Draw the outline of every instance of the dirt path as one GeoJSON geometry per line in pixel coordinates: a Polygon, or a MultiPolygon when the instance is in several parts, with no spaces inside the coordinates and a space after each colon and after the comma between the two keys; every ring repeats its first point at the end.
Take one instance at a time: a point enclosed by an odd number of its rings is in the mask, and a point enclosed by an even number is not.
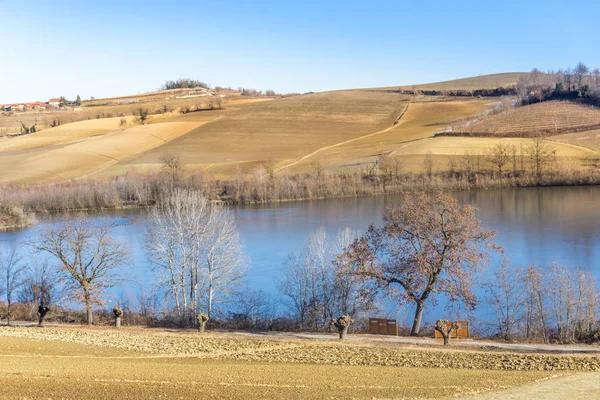
{"type": "Polygon", "coordinates": [[[351,143],[360,140],[382,134],[391,130],[399,126],[404,122],[402,118],[407,111],[410,104],[409,102],[405,108],[391,126],[382,130],[358,137],[326,146],[320,148],[290,163],[277,168],[276,168],[275,172],[279,172],[285,169],[289,168],[302,162],[309,158],[310,158],[319,153],[330,149],[351,143]]]}
{"type": "Polygon", "coordinates": [[[461,399],[468,400],[528,400],[533,399],[556,400],[577,400],[600,399],[600,373],[594,372],[581,373],[559,378],[546,380],[502,391],[492,392],[473,396],[461,397],[461,399]]]}
{"type": "MultiPolygon", "coordinates": [[[[565,345],[505,343],[486,340],[464,339],[466,340],[452,340],[451,345],[455,348],[492,349],[530,353],[551,354],[600,354],[600,347],[588,345],[565,345]]],[[[398,343],[423,346],[428,347],[437,347],[442,345],[442,341],[431,338],[425,337],[384,336],[360,334],[358,335],[349,335],[348,340],[353,341],[381,342],[398,343]]],[[[271,332],[267,333],[237,332],[230,335],[255,336],[262,338],[286,338],[330,340],[335,341],[338,339],[336,334],[291,333],[275,333],[271,332]]]]}

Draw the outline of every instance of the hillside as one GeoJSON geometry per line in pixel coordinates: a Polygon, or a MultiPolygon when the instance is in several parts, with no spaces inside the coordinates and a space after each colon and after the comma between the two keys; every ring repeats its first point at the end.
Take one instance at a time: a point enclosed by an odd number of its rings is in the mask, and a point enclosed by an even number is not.
{"type": "MultiPolygon", "coordinates": [[[[466,90],[489,89],[493,89],[501,87],[508,87],[516,85],[520,77],[528,73],[522,72],[513,72],[511,73],[503,73],[483,75],[453,80],[414,85],[418,90],[466,90]]],[[[408,86],[404,86],[404,88],[409,89],[413,87],[409,85],[408,86]]]]}
{"type": "Polygon", "coordinates": [[[554,135],[564,133],[577,132],[600,128],[600,109],[566,101],[549,101],[511,109],[490,116],[486,116],[474,122],[454,129],[454,133],[470,136],[524,137],[533,137],[542,134],[554,135]]]}
{"type": "MultiPolygon", "coordinates": [[[[0,183],[31,183],[110,178],[134,169],[141,172],[161,170],[165,155],[175,155],[188,173],[204,171],[219,179],[264,172],[267,166],[276,173],[312,173],[317,170],[333,171],[370,170],[382,155],[398,156],[407,171],[422,172],[424,156],[430,152],[436,159],[436,169],[446,169],[452,159],[474,151],[484,154],[505,136],[517,136],[509,143],[521,148],[535,132],[552,130],[556,133],[589,128],[600,123],[599,111],[575,104],[551,102],[513,109],[481,118],[498,105],[498,97],[442,96],[415,96],[391,90],[358,89],[308,94],[286,98],[249,98],[237,96],[228,97],[222,109],[206,108],[206,98],[160,100],[155,93],[147,95],[145,106],[151,110],[164,108],[168,111],[149,116],[147,125],[139,125],[134,116],[87,119],[19,137],[0,138],[0,183]],[[469,122],[467,127],[487,138],[437,138],[435,134],[480,118],[476,123],[469,122]]],[[[589,163],[598,158],[597,148],[562,139],[553,145],[559,157],[565,157],[577,162],[589,163]]],[[[501,74],[432,84],[436,87],[488,87],[515,79],[516,74],[501,74]]],[[[83,114],[102,111],[105,116],[134,110],[139,104],[108,104],[84,108],[83,114]]]]}
{"type": "Polygon", "coordinates": [[[422,90],[448,91],[455,90],[461,90],[465,91],[472,90],[477,90],[503,88],[507,88],[516,85],[520,77],[528,73],[523,72],[513,72],[509,73],[503,73],[483,75],[452,80],[429,83],[376,88],[371,90],[411,90],[415,89],[422,90]]]}

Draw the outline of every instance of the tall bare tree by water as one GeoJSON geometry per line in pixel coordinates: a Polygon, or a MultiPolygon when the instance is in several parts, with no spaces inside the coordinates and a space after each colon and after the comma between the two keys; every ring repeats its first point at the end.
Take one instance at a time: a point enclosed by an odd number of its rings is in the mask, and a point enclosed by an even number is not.
{"type": "Polygon", "coordinates": [[[472,308],[476,306],[477,300],[472,290],[475,278],[482,265],[489,260],[490,251],[501,249],[493,243],[495,233],[482,227],[473,207],[466,205],[461,207],[454,198],[439,191],[431,195],[420,193],[405,195],[403,203],[399,208],[388,208],[384,215],[384,226],[380,228],[371,226],[365,235],[354,241],[342,257],[356,275],[374,282],[380,290],[402,302],[412,302],[415,306],[415,312],[411,335],[418,335],[425,305],[434,294],[446,294],[451,301],[459,301],[472,308]]]}
{"type": "Polygon", "coordinates": [[[215,299],[220,300],[232,292],[241,281],[246,272],[241,241],[237,232],[232,213],[218,205],[212,205],[198,192],[177,189],[169,196],[161,200],[150,214],[146,240],[146,250],[157,280],[157,285],[172,300],[175,312],[180,319],[195,323],[198,312],[206,312],[210,316],[215,306],[215,299]]]}
{"type": "Polygon", "coordinates": [[[34,248],[52,255],[59,263],[59,267],[68,292],[72,294],[74,298],[85,305],[87,324],[93,324],[93,308],[94,304],[102,305],[105,291],[121,282],[117,269],[129,260],[129,251],[124,245],[113,239],[110,233],[111,224],[108,219],[96,220],[81,218],[56,224],[49,224],[40,230],[37,240],[31,242],[34,248]]]}
{"type": "Polygon", "coordinates": [[[0,268],[1,276],[0,281],[4,290],[7,303],[7,324],[11,326],[12,310],[12,306],[16,292],[23,283],[25,270],[26,266],[23,262],[23,258],[19,251],[18,245],[12,245],[4,255],[0,250],[0,268]]]}
{"type": "Polygon", "coordinates": [[[524,319],[526,292],[523,282],[524,271],[505,262],[495,272],[492,277],[484,283],[486,293],[484,300],[492,310],[496,318],[495,324],[501,337],[506,340],[510,340],[517,335],[520,325],[524,319]]]}
{"type": "Polygon", "coordinates": [[[373,309],[374,298],[372,290],[367,290],[368,283],[353,275],[349,274],[345,264],[336,260],[336,256],[345,251],[348,246],[359,234],[349,229],[341,230],[337,236],[330,237],[322,226],[310,235],[302,248],[291,253],[283,267],[282,278],[278,283],[279,291],[286,298],[284,302],[297,319],[301,329],[329,330],[335,317],[341,314],[346,314],[356,317],[373,309]]]}
{"type": "Polygon", "coordinates": [[[204,270],[205,282],[204,291],[208,317],[212,318],[215,303],[223,303],[235,293],[242,283],[247,271],[247,263],[244,256],[242,244],[232,213],[228,209],[218,206],[213,206],[208,217],[207,226],[207,234],[204,251],[204,270]]]}

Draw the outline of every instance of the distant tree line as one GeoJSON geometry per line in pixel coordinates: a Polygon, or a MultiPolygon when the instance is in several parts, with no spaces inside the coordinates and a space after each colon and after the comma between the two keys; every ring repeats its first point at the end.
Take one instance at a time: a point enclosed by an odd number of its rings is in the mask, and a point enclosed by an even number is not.
{"type": "Polygon", "coordinates": [[[561,69],[557,71],[549,71],[545,73],[535,67],[529,74],[521,76],[517,85],[517,92],[520,103],[524,105],[550,100],[561,100],[578,99],[591,104],[600,105],[600,69],[596,68],[592,69],[580,61],[574,68],[561,69]]]}
{"type": "Polygon", "coordinates": [[[208,89],[210,86],[206,83],[202,81],[186,78],[183,78],[175,80],[168,80],[162,85],[160,89],[163,90],[182,89],[200,87],[208,89]]]}

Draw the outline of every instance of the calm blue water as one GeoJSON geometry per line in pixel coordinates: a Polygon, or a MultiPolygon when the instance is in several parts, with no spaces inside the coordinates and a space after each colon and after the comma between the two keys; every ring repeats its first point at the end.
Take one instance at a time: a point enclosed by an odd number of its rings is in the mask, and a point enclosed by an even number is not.
{"type": "MultiPolygon", "coordinates": [[[[508,258],[515,264],[525,266],[532,263],[546,265],[558,261],[592,271],[596,277],[600,277],[600,187],[563,187],[557,188],[533,188],[462,192],[454,193],[460,202],[475,205],[479,210],[479,215],[486,228],[498,231],[497,242],[505,247],[508,258]]],[[[331,235],[346,227],[364,230],[371,224],[380,224],[382,211],[389,205],[399,204],[402,198],[398,196],[320,200],[318,201],[242,206],[234,208],[234,216],[252,266],[248,278],[251,287],[277,294],[275,281],[280,275],[280,268],[288,253],[301,246],[311,232],[323,225],[331,235]]],[[[126,217],[132,219],[130,224],[119,226],[114,229],[114,236],[129,244],[132,251],[132,264],[127,272],[136,282],[118,290],[130,292],[152,285],[143,249],[146,215],[144,210],[110,212],[113,217],[126,217]]],[[[0,247],[36,234],[36,227],[19,231],[0,233],[0,247]]]]}

